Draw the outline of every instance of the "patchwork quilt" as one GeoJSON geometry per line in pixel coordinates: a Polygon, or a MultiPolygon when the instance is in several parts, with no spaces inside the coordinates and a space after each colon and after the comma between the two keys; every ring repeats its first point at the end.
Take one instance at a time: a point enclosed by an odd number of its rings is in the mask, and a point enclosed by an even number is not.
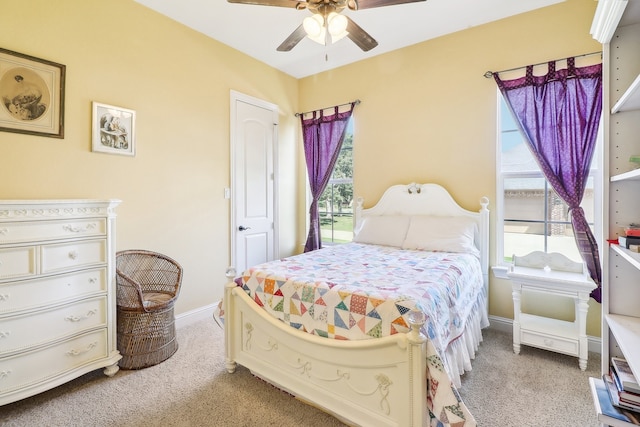
{"type": "Polygon", "coordinates": [[[273,316],[298,329],[327,338],[354,340],[378,338],[409,330],[408,314],[413,309],[418,309],[428,316],[422,331],[442,354],[447,346],[462,333],[467,319],[483,289],[482,271],[477,257],[469,254],[404,250],[393,247],[352,243],[322,248],[323,249],[255,266],[245,271],[241,279],[241,285],[255,301],[273,316]]]}

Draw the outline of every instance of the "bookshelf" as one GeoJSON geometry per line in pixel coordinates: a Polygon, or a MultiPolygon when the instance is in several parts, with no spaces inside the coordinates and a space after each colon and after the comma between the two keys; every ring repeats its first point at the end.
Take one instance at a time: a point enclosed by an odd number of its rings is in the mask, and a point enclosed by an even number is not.
{"type": "Polygon", "coordinates": [[[636,180],[640,181],[640,168],[632,170],[617,175],[611,176],[610,180],[611,182],[630,181],[636,180]]]}
{"type": "Polygon", "coordinates": [[[637,361],[638,354],[640,356],[640,318],[638,317],[610,314],[605,317],[610,330],[614,336],[624,355],[627,356],[627,360],[636,378],[640,378],[640,372],[637,372],[638,364],[632,362],[637,361]]]}
{"type": "Polygon", "coordinates": [[[624,259],[634,267],[640,270],[640,253],[636,253],[629,250],[618,245],[612,245],[610,249],[624,259]]]}
{"type": "MultiPolygon", "coordinates": [[[[613,240],[624,235],[624,228],[632,223],[640,223],[640,172],[628,159],[634,155],[640,155],[640,118],[640,0],[599,0],[591,30],[593,37],[603,44],[603,78],[604,172],[604,209],[603,216],[606,239],[613,240]]],[[[626,358],[636,378],[640,378],[640,303],[640,254],[632,252],[616,244],[607,245],[604,241],[602,248],[603,275],[602,282],[602,373],[609,373],[610,357],[615,356],[626,358]]],[[[598,417],[602,425],[631,426],[636,424],[618,419],[614,421],[606,415],[606,403],[597,392],[602,386],[602,379],[591,378],[590,384],[598,417]]]]}
{"type": "Polygon", "coordinates": [[[637,110],[640,109],[640,74],[629,87],[625,92],[622,97],[618,100],[610,112],[613,114],[620,112],[637,110]]]}

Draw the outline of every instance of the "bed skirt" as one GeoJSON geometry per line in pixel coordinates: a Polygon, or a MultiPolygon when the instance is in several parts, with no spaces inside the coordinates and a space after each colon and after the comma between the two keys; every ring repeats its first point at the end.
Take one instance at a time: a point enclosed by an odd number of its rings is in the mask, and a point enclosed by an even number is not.
{"type": "Polygon", "coordinates": [[[466,372],[472,370],[471,362],[474,358],[479,345],[483,339],[481,330],[489,326],[489,324],[486,307],[486,300],[483,295],[475,304],[469,317],[464,332],[449,345],[443,357],[448,372],[452,381],[458,389],[461,385],[461,376],[466,372]]]}

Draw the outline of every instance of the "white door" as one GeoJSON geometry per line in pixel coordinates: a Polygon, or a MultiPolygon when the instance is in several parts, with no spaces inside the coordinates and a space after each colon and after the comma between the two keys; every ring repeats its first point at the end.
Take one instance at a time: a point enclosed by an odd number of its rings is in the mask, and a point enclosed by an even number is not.
{"type": "Polygon", "coordinates": [[[239,275],[248,267],[274,259],[276,255],[276,202],[275,167],[278,111],[275,105],[232,91],[231,96],[231,186],[232,216],[231,220],[232,264],[239,275]]]}

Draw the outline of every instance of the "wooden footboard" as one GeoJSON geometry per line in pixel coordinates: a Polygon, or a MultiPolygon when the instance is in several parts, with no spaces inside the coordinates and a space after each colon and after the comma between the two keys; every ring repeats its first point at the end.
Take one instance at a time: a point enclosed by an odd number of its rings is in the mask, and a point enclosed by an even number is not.
{"type": "Polygon", "coordinates": [[[297,330],[272,317],[258,306],[243,290],[231,281],[226,285],[224,298],[226,361],[228,372],[234,372],[237,364],[244,366],[263,379],[309,403],[336,416],[347,424],[362,426],[428,426],[426,394],[426,339],[419,331],[421,319],[417,319],[410,332],[378,339],[354,341],[327,339],[297,330]]]}

